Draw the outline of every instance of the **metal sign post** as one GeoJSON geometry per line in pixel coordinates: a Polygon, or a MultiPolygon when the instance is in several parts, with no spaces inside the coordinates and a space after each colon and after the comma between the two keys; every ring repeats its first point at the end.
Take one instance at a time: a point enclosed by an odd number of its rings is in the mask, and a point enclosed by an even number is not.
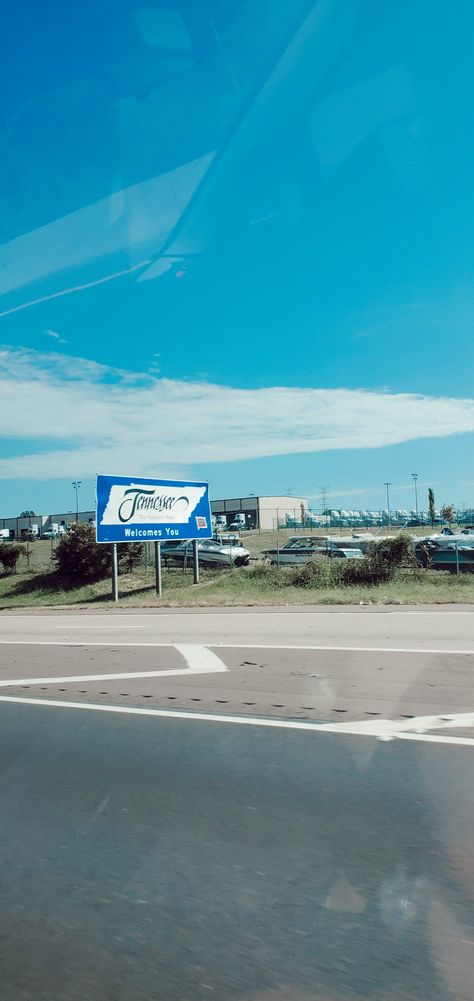
{"type": "Polygon", "coordinates": [[[192,544],[193,548],[193,562],[194,580],[194,584],[199,584],[199,558],[198,541],[194,539],[192,544]]]}
{"type": "Polygon", "coordinates": [[[157,540],[154,545],[155,549],[155,576],[156,594],[161,597],[162,593],[161,552],[161,543],[157,540]]]}
{"type": "Polygon", "coordinates": [[[112,546],[112,597],[114,602],[118,602],[119,598],[118,583],[118,554],[117,545],[115,542],[112,546]]]}

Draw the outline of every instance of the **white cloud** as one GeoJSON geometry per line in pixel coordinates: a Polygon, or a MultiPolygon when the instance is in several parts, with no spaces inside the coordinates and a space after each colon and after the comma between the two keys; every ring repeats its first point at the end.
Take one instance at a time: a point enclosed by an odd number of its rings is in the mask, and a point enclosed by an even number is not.
{"type": "Polygon", "coordinates": [[[288,454],[343,449],[375,448],[421,438],[446,436],[474,430],[474,400],[360,390],[274,387],[255,390],[164,379],[149,373],[135,374],[71,356],[4,349],[0,353],[0,427],[5,437],[34,441],[30,454],[0,460],[0,478],[60,478],[72,476],[91,477],[97,472],[151,474],[167,468],[288,454]],[[43,442],[57,439],[58,450],[46,448],[43,442]]]}
{"type": "Polygon", "coordinates": [[[64,344],[68,341],[62,337],[59,333],[51,329],[47,329],[43,331],[44,335],[50,338],[58,341],[58,343],[64,344]]]}

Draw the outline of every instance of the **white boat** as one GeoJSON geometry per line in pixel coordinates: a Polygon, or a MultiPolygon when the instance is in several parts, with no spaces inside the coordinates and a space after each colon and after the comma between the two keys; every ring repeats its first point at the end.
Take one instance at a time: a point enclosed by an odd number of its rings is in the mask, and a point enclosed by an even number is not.
{"type": "MultiPolygon", "coordinates": [[[[244,566],[248,565],[250,558],[250,554],[240,541],[234,540],[230,543],[223,540],[218,541],[210,539],[198,542],[198,548],[199,562],[203,567],[244,566]]],[[[166,566],[170,565],[193,566],[193,545],[191,541],[183,541],[163,547],[162,554],[166,566]]]]}
{"type": "Polygon", "coordinates": [[[474,572],[474,533],[452,534],[446,531],[440,534],[435,534],[418,539],[415,544],[415,556],[419,564],[426,567],[430,566],[434,569],[447,570],[451,572],[474,572]]]}
{"type": "Polygon", "coordinates": [[[308,563],[313,560],[319,555],[327,555],[327,548],[322,539],[315,537],[299,536],[291,538],[280,547],[278,547],[263,551],[263,555],[269,559],[272,564],[283,565],[291,565],[308,563]]]}

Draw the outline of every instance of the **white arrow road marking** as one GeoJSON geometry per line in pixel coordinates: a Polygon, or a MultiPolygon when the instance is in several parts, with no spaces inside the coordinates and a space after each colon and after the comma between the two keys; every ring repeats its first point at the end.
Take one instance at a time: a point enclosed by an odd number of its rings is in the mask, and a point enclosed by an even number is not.
{"type": "Polygon", "coordinates": [[[321,728],[328,730],[345,733],[377,736],[379,739],[388,740],[405,732],[416,733],[424,733],[429,730],[436,730],[455,727],[474,727],[474,712],[458,714],[446,714],[435,716],[416,716],[411,718],[394,720],[386,719],[369,720],[335,723],[320,723],[321,728]]]}
{"type": "Polygon", "coordinates": [[[174,644],[175,648],[184,658],[188,664],[189,670],[195,673],[206,673],[227,672],[228,669],[221,659],[206,646],[193,644],[174,644]]]}
{"type": "Polygon", "coordinates": [[[121,680],[139,678],[153,678],[195,674],[228,672],[228,668],[218,656],[204,646],[189,644],[181,644],[174,646],[187,663],[187,668],[182,668],[151,671],[84,675],[76,676],[64,676],[60,677],[54,676],[4,680],[0,680],[0,687],[33,685],[37,684],[66,683],[73,683],[91,681],[121,680]]]}

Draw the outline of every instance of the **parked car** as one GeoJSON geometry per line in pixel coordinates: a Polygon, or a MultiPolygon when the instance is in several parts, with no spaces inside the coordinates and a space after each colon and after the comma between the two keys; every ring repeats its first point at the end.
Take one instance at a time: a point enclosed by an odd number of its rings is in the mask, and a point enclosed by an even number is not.
{"type": "Polygon", "coordinates": [[[42,531],[41,539],[42,538],[43,539],[50,540],[58,537],[58,531],[54,529],[48,528],[42,531]]]}
{"type": "MultiPolygon", "coordinates": [[[[230,545],[212,540],[198,542],[199,563],[202,567],[215,566],[219,567],[232,566],[244,566],[249,564],[250,554],[243,546],[241,542],[235,541],[230,545]]],[[[191,567],[193,563],[193,547],[192,542],[182,542],[175,545],[167,545],[163,552],[163,559],[166,565],[178,565],[183,566],[185,562],[191,567]]]]}

